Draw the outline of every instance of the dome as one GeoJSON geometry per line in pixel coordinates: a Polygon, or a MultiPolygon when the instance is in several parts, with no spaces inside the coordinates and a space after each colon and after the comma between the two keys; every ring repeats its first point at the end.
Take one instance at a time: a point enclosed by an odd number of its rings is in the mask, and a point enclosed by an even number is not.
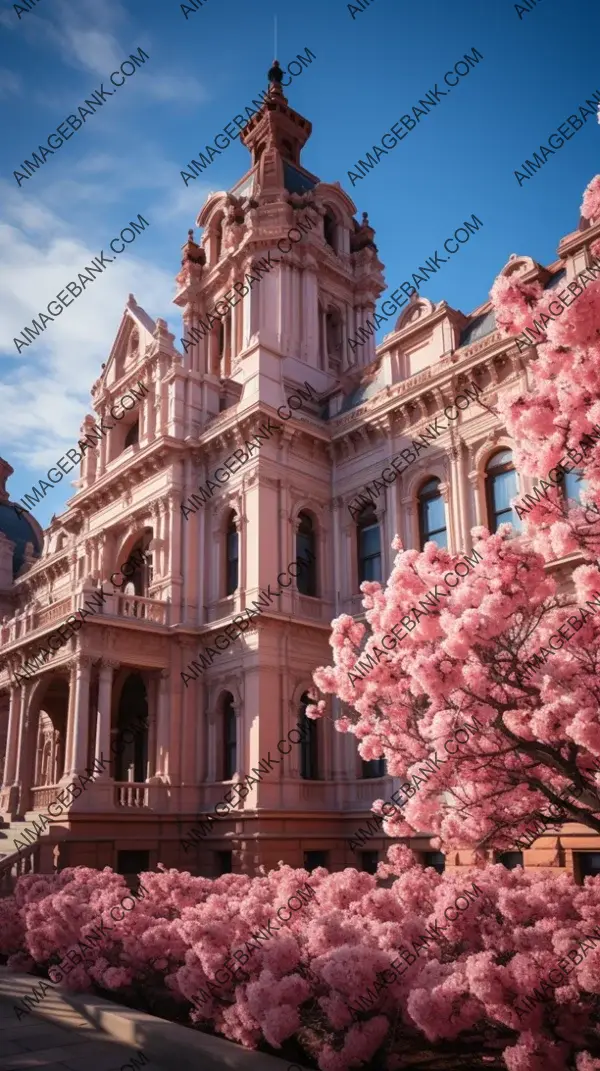
{"type": "Polygon", "coordinates": [[[8,494],[5,489],[6,480],[14,471],[12,467],[0,457],[0,532],[15,544],[13,555],[13,578],[17,576],[24,562],[25,550],[26,543],[31,543],[34,549],[34,553],[38,558],[41,554],[42,544],[38,528],[28,519],[21,506],[17,503],[10,503],[8,494]],[[15,504],[19,510],[15,509],[15,504]]]}

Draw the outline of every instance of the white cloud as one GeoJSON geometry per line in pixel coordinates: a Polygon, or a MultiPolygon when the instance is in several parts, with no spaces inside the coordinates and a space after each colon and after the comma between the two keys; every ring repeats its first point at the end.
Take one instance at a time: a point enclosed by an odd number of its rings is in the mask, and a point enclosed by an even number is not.
{"type": "MultiPolygon", "coordinates": [[[[2,414],[2,452],[34,472],[46,470],[77,440],[82,419],[90,409],[89,391],[109,353],[130,291],[153,318],[160,315],[173,319],[171,300],[173,277],[144,257],[144,233],[124,253],[106,266],[105,271],[32,343],[21,354],[17,361],[6,361],[4,381],[0,386],[0,410],[2,414]]],[[[0,337],[5,340],[4,357],[17,358],[17,350],[12,341],[51,301],[101,250],[70,230],[70,225],[41,205],[30,203],[26,229],[23,223],[23,213],[12,190],[0,189],[9,221],[0,225],[0,255],[4,268],[0,282],[0,337]]]]}
{"type": "MultiPolygon", "coordinates": [[[[92,77],[89,87],[83,90],[84,95],[93,93],[103,81],[105,88],[110,88],[110,76],[132,52],[137,55],[137,50],[140,45],[149,57],[132,78],[136,96],[160,102],[177,101],[180,106],[203,104],[211,98],[209,92],[194,75],[161,74],[161,66],[167,66],[168,57],[164,56],[161,49],[151,43],[147,33],[139,30],[139,36],[132,37],[131,21],[127,9],[117,0],[79,0],[74,4],[68,0],[53,0],[52,4],[36,10],[36,18],[23,25],[25,35],[30,43],[58,55],[65,64],[78,70],[89,72],[92,77]]],[[[49,103],[38,94],[38,103],[49,103]]]]}

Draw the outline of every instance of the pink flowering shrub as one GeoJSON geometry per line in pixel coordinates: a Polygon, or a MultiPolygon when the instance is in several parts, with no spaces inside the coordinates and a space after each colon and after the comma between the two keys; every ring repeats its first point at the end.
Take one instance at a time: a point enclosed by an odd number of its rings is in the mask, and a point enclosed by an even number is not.
{"type": "MultiPolygon", "coordinates": [[[[311,874],[285,866],[257,878],[231,874],[212,881],[172,870],[140,875],[147,894],[123,920],[107,932],[87,971],[78,964],[62,984],[71,989],[90,988],[110,963],[102,985],[128,1001],[156,956],[167,967],[163,984],[192,1022],[252,1049],[264,1043],[312,1058],[323,1071],[341,1071],[377,1060],[389,1070],[411,1066],[419,1053],[430,1071],[463,1067],[459,1057],[469,1056],[468,1066],[506,1068],[510,1071],[593,1071],[600,1053],[598,1026],[600,983],[600,937],[560,985],[541,1002],[525,1000],[567,954],[598,926],[600,915],[600,879],[589,879],[578,888],[569,876],[493,866],[438,874],[417,864],[408,848],[395,846],[376,877],[350,869],[331,875],[321,868],[311,874]],[[266,942],[249,951],[244,976],[219,987],[219,993],[194,1008],[192,1001],[219,969],[307,881],[317,896],[266,942]],[[399,957],[409,966],[390,984],[380,987],[376,978],[399,957]],[[460,912],[453,904],[471,890],[460,912]],[[370,1004],[363,999],[368,989],[377,994],[370,1004]]],[[[20,878],[14,896],[0,903],[0,954],[13,955],[24,949],[39,972],[52,956],[60,959],[127,892],[119,875],[76,867],[53,876],[20,878]]]]}

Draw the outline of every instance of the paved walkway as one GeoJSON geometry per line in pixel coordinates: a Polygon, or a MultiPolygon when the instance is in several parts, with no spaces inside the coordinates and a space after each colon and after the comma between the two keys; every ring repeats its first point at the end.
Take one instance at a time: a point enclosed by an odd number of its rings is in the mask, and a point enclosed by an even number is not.
{"type": "MultiPolygon", "coordinates": [[[[17,1019],[12,1002],[0,997],[0,1071],[24,1071],[38,1068],[42,1071],[119,1071],[127,1065],[126,1071],[135,1071],[143,1066],[150,1071],[164,1071],[156,1063],[145,1059],[139,1050],[115,1040],[101,1031],[77,1010],[61,1003],[57,1022],[57,1008],[53,1013],[53,1023],[32,1013],[17,1019]],[[132,1057],[136,1058],[136,1064],[131,1063],[132,1057]]],[[[52,995],[47,996],[48,1003],[52,1000],[52,995]]]]}

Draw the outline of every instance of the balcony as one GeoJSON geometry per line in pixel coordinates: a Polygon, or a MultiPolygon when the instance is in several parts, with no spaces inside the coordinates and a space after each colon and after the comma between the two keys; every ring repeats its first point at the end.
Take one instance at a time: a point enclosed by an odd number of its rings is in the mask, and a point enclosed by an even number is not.
{"type": "Polygon", "coordinates": [[[4,650],[26,638],[31,641],[37,632],[41,641],[44,634],[64,625],[68,616],[85,607],[86,601],[95,614],[115,618],[134,619],[140,623],[165,626],[170,623],[170,604],[161,600],[151,599],[139,596],[128,596],[118,593],[109,593],[109,584],[104,585],[105,597],[103,603],[97,604],[94,595],[97,589],[89,583],[82,585],[80,591],[55,603],[43,607],[34,604],[12,618],[6,624],[0,624],[0,649],[4,650]]]}
{"type": "Polygon", "coordinates": [[[146,783],[138,783],[131,781],[126,782],[114,782],[114,802],[116,807],[120,809],[125,808],[139,810],[145,808],[150,808],[150,786],[146,783]]]}

